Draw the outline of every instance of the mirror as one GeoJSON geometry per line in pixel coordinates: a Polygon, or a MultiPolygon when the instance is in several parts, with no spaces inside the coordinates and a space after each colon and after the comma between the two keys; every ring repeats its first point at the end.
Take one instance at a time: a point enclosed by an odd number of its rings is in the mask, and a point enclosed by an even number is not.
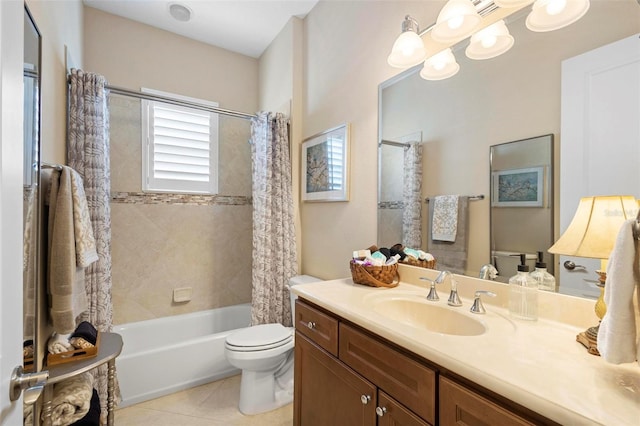
{"type": "Polygon", "coordinates": [[[37,290],[39,279],[38,274],[40,230],[37,219],[40,213],[39,208],[39,163],[40,141],[40,93],[41,35],[29,11],[25,4],[24,19],[24,131],[23,148],[24,152],[23,179],[23,241],[24,245],[23,260],[23,335],[25,344],[23,348],[24,362],[24,368],[28,371],[39,370],[38,366],[34,364],[34,358],[37,317],[37,290]]]}
{"type": "MultiPolygon", "coordinates": [[[[463,41],[452,48],[461,70],[454,77],[439,81],[427,81],[419,77],[421,65],[406,71],[379,86],[379,141],[401,142],[405,136],[420,133],[423,150],[422,177],[422,248],[427,250],[428,206],[423,200],[438,195],[453,194],[473,196],[484,195],[483,199],[468,202],[468,234],[466,275],[477,277],[482,266],[492,261],[490,147],[549,134],[553,135],[554,162],[551,176],[555,177],[552,192],[555,217],[562,201],[559,197],[558,183],[561,176],[559,168],[560,120],[562,61],[639,32],[638,20],[640,8],[635,0],[593,2],[585,17],[565,28],[545,33],[534,33],[525,27],[526,10],[507,19],[507,25],[516,42],[510,50],[497,58],[481,61],[468,59],[463,52],[469,41],[463,41]]],[[[378,219],[378,246],[391,245],[401,241],[401,221],[390,219],[392,207],[402,215],[399,205],[390,198],[379,198],[378,219]],[[387,235],[396,235],[386,240],[387,235]]],[[[378,176],[401,175],[403,165],[401,161],[380,159],[378,176]]],[[[556,237],[560,228],[555,222],[541,231],[546,235],[553,225],[556,237]]],[[[546,266],[557,267],[553,258],[545,256],[546,266]]],[[[382,145],[380,155],[384,156],[389,147],[382,145]]],[[[512,232],[515,247],[519,247],[515,241],[520,235],[512,232]]]]}
{"type": "Polygon", "coordinates": [[[553,134],[490,146],[490,212],[491,262],[499,272],[496,280],[507,283],[510,276],[517,274],[517,266],[520,262],[520,254],[524,254],[527,265],[533,272],[539,252],[543,252],[543,260],[547,265],[547,271],[554,276],[554,262],[547,250],[554,243],[553,232],[554,215],[553,202],[553,134]]]}

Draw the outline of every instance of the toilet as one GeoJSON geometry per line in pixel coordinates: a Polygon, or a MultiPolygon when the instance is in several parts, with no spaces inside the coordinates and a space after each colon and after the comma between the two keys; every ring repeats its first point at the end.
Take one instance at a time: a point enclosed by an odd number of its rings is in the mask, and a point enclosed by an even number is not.
{"type": "MultiPolygon", "coordinates": [[[[293,381],[294,373],[293,369],[294,327],[284,327],[279,323],[251,326],[231,334],[225,340],[225,354],[229,363],[242,371],[239,405],[239,410],[245,415],[253,415],[273,410],[290,403],[293,399],[293,381]]],[[[292,277],[289,282],[289,287],[301,284],[322,281],[318,278],[306,275],[292,277]]],[[[291,311],[293,316],[296,296],[291,291],[291,311]]]]}

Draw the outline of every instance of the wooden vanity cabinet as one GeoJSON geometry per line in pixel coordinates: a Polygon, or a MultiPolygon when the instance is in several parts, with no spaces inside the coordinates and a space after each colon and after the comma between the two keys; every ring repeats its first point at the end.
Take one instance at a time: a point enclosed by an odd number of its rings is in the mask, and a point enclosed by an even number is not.
{"type": "Polygon", "coordinates": [[[516,406],[504,398],[491,398],[478,391],[440,374],[440,368],[417,356],[413,356],[381,338],[299,298],[296,302],[294,321],[296,329],[294,380],[294,426],[414,426],[485,425],[515,426],[554,423],[525,409],[515,412],[506,407],[516,406]]]}

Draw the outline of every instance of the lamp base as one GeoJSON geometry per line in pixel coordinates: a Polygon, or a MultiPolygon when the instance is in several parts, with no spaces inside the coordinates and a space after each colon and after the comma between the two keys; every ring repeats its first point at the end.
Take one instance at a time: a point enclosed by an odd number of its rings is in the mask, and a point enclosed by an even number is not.
{"type": "Polygon", "coordinates": [[[594,326],[580,333],[576,337],[576,341],[580,343],[587,348],[588,353],[597,356],[601,356],[597,348],[597,340],[598,326],[594,326]]]}

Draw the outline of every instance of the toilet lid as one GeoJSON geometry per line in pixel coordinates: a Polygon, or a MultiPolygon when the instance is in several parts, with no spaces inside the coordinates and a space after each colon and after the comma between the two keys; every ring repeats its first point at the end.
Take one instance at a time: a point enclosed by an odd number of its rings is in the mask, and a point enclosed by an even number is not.
{"type": "Polygon", "coordinates": [[[292,329],[288,328],[276,323],[277,324],[263,324],[246,328],[227,336],[226,343],[231,346],[248,348],[253,347],[276,347],[286,343],[291,340],[293,336],[292,329]]]}

